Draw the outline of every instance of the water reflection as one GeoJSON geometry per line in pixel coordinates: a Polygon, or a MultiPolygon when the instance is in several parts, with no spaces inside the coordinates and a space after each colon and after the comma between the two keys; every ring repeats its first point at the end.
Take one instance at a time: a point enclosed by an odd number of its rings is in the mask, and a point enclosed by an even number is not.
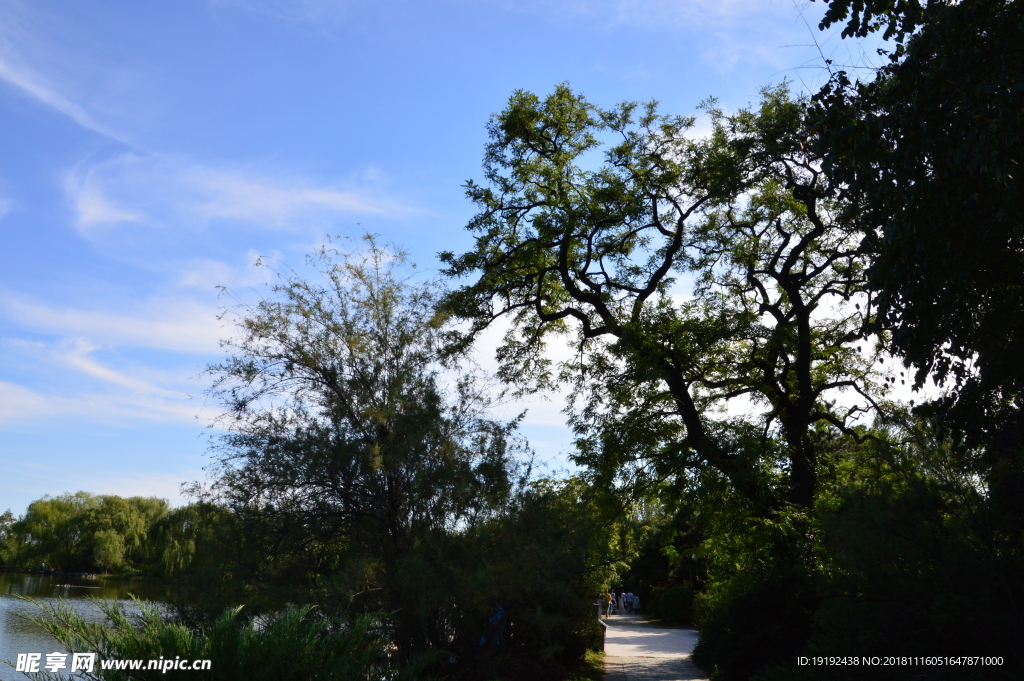
{"type": "MultiPolygon", "coordinates": [[[[102,622],[105,615],[89,597],[122,601],[127,610],[136,610],[130,598],[134,596],[147,601],[166,602],[171,595],[170,588],[135,580],[119,580],[80,576],[0,573],[0,659],[15,661],[18,653],[47,653],[57,651],[68,652],[52,638],[21,615],[37,616],[41,613],[38,607],[16,597],[25,596],[49,603],[63,598],[89,622],[102,622]]],[[[0,662],[0,681],[24,681],[28,677],[0,662]]]]}

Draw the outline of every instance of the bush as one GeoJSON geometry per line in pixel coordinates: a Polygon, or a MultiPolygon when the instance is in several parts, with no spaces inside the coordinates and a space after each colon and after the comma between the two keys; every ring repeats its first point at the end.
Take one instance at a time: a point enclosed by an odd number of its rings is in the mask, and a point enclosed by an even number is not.
{"type": "MultiPolygon", "coordinates": [[[[950,667],[930,666],[831,670],[828,679],[900,680],[911,676],[922,681],[1021,679],[1024,632],[1019,611],[1021,566],[1019,543],[1007,540],[991,516],[986,516],[987,499],[966,494],[944,499],[942,489],[932,481],[911,478],[899,484],[886,480],[867,488],[845,491],[841,504],[823,520],[828,561],[820,586],[824,601],[815,616],[815,630],[802,656],[891,656],[924,657],[954,655],[1004,658],[1002,665],[950,667]]],[[[799,671],[793,659],[788,664],[758,678],[769,681],[795,679],[799,671]]]]}
{"type": "Polygon", "coordinates": [[[603,520],[584,486],[577,480],[557,482],[544,480],[535,482],[520,498],[514,513],[473,529],[466,538],[475,540],[463,560],[453,564],[452,578],[441,584],[444,589],[468,594],[459,601],[451,626],[452,640],[446,644],[460,663],[443,671],[456,679],[492,681],[558,679],[583,662],[587,649],[599,647],[601,632],[594,608],[594,597],[611,575],[611,569],[600,565],[609,545],[610,524],[603,520]],[[489,620],[500,604],[508,614],[499,645],[478,645],[489,620]],[[465,568],[472,562],[476,570],[465,568]]]}
{"type": "Polygon", "coordinates": [[[658,618],[674,624],[689,625],[693,623],[695,591],[687,586],[677,585],[666,590],[654,593],[648,609],[651,614],[658,618]]]}
{"type": "Polygon", "coordinates": [[[711,672],[716,681],[745,681],[767,666],[792,661],[803,648],[809,635],[816,602],[814,584],[800,568],[777,565],[755,572],[742,572],[725,581],[714,583],[696,601],[696,622],[701,636],[693,654],[694,663],[711,672]]]}

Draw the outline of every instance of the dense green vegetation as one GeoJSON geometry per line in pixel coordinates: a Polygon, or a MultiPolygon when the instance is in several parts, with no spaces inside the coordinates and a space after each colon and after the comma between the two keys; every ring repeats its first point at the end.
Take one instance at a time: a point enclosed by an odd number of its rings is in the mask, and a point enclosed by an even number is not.
{"type": "Polygon", "coordinates": [[[695,658],[717,678],[886,678],[887,670],[799,670],[798,655],[936,655],[951,649],[1004,657],[1000,669],[913,669],[914,678],[1015,678],[1022,672],[1024,575],[1021,422],[1017,342],[1022,218],[1016,175],[1021,149],[1019,2],[854,3],[834,1],[826,23],[848,19],[853,35],[887,26],[903,42],[872,84],[853,83],[840,72],[814,100],[792,99],[784,88],[769,89],[759,107],[728,116],[708,105],[713,133],[702,141],[686,135],[693,119],[659,116],[654,105],[600,109],[564,85],[546,98],[520,91],[493,121],[485,159],[486,184],[466,186],[480,211],[469,226],[478,241],[467,254],[443,253],[449,274],[471,280],[446,298],[450,308],[473,323],[470,336],[503,317],[512,323],[499,354],[502,377],[527,389],[544,389],[556,380],[575,387],[570,417],[579,435],[577,457],[595,486],[659,508],[661,514],[627,574],[659,617],[696,623],[702,637],[695,658]],[[912,410],[885,401],[887,384],[949,380],[949,392],[912,410]],[[568,361],[552,366],[542,352],[552,336],[566,340],[576,351],[568,361]],[[885,357],[901,360],[908,371],[886,369],[885,357]]]}
{"type": "MultiPolygon", "coordinates": [[[[1024,237],[1021,230],[1024,196],[1020,167],[1024,160],[1024,46],[1024,4],[1000,0],[879,3],[833,0],[828,22],[848,20],[847,32],[865,33],[878,25],[881,17],[898,41],[887,62],[869,81],[856,82],[839,70],[817,96],[812,115],[819,127],[816,145],[823,157],[823,167],[846,188],[850,201],[848,213],[866,237],[872,264],[868,273],[876,298],[878,327],[890,331],[893,350],[915,368],[918,385],[933,376],[956,385],[943,405],[945,419],[955,419],[957,435],[989,444],[993,458],[1013,458],[1002,446],[991,447],[1002,429],[1018,429],[1020,405],[1013,402],[1024,386],[1024,295],[1024,237]]],[[[1010,484],[1020,485],[1020,462],[1015,463],[1018,474],[1010,484]]]]}
{"type": "Polygon", "coordinates": [[[95,651],[101,659],[210,661],[209,671],[164,669],[135,671],[110,670],[103,673],[103,678],[116,681],[195,678],[222,679],[348,681],[355,678],[376,681],[411,679],[425,664],[410,665],[396,675],[387,664],[387,634],[381,622],[370,617],[342,620],[317,613],[309,607],[293,608],[257,620],[243,615],[240,608],[227,610],[207,627],[198,629],[167,621],[157,607],[141,604],[140,615],[131,618],[117,602],[100,604],[110,621],[109,626],[90,623],[65,603],[41,604],[44,615],[35,620],[69,649],[95,651]]]}
{"type": "Polygon", "coordinates": [[[16,520],[9,512],[0,518],[0,565],[9,569],[40,569],[43,564],[49,569],[70,572],[112,572],[121,573],[150,568],[154,561],[150,532],[154,524],[168,513],[168,502],[154,498],[131,497],[127,499],[108,495],[95,496],[84,492],[45,497],[30,504],[25,515],[16,520]]]}
{"type": "Polygon", "coordinates": [[[454,288],[416,279],[401,254],[370,239],[361,251],[320,250],[311,261],[315,276],[285,275],[258,304],[238,308],[227,360],[211,368],[211,395],[226,411],[210,487],[194,489],[195,504],[169,510],[161,500],[68,494],[34,502],[23,517],[0,516],[0,558],[9,569],[138,572],[178,584],[179,601],[171,616],[149,611],[137,633],[116,611],[109,631],[54,611],[49,628],[63,640],[139,657],[212,651],[223,667],[242,670],[259,649],[268,659],[309,648],[327,676],[348,657],[353,679],[398,673],[467,679],[562,679],[578,672],[596,638],[593,598],[609,586],[626,587],[661,621],[695,625],[702,636],[694,658],[716,679],[1009,679],[1024,676],[1024,428],[1021,314],[1024,222],[1018,165],[1024,156],[1020,1],[917,2],[832,0],[824,24],[845,22],[848,37],[883,29],[895,42],[888,63],[864,83],[839,71],[815,98],[796,97],[784,86],[766,89],[756,106],[730,114],[707,102],[710,135],[694,137],[695,118],[660,115],[655,104],[600,108],[564,84],[545,97],[518,91],[490,122],[483,181],[466,184],[478,212],[467,227],[477,239],[469,252],[441,254],[454,288]],[[547,390],[568,385],[579,478],[537,480],[517,423],[492,417],[504,394],[547,390]],[[994,656],[1001,666],[811,667],[797,664],[799,656],[994,656]],[[498,353],[500,389],[468,361],[475,336],[501,318],[510,322],[498,353]],[[946,381],[943,394],[916,406],[891,401],[891,386],[946,381]],[[569,360],[553,364],[546,351],[552,341],[570,344],[569,360]]]}
{"type": "MultiPolygon", "coordinates": [[[[173,641],[176,651],[237,646],[256,650],[265,633],[252,619],[277,618],[298,632],[306,621],[313,630],[281,643],[283,651],[312,644],[326,663],[340,655],[317,631],[345,633],[360,622],[377,621],[389,654],[363,670],[368,674],[413,670],[462,678],[561,678],[580,665],[600,634],[591,603],[627,553],[631,529],[615,518],[617,508],[578,480],[551,481],[530,476],[531,454],[516,433],[516,423],[490,419],[490,403],[496,398],[465,354],[452,352],[448,316],[436,306],[437,285],[411,282],[402,254],[370,240],[363,251],[342,254],[326,247],[311,259],[316,278],[286,277],[255,306],[242,309],[230,359],[212,368],[213,394],[225,407],[225,434],[216,450],[216,475],[210,487],[196,489],[197,502],[171,511],[160,501],[74,494],[36,501],[22,519],[7,523],[6,564],[13,568],[142,572],[177,585],[175,614],[166,622],[154,611],[137,638],[124,626],[103,639],[104,647],[123,655],[173,641]],[[316,603],[316,612],[287,610],[294,603],[316,603]]],[[[52,627],[68,641],[88,641],[105,634],[64,613],[52,627]]]]}
{"type": "MultiPolygon", "coordinates": [[[[113,616],[113,629],[86,623],[67,606],[48,610],[47,629],[74,649],[98,652],[109,658],[209,657],[220,670],[241,669],[216,678],[254,678],[242,672],[310,653],[310,666],[293,670],[297,679],[321,662],[332,665],[351,653],[367,664],[358,668],[370,678],[414,670],[463,678],[559,679],[577,669],[600,635],[592,610],[593,594],[608,582],[614,568],[628,558],[629,529],[613,521],[589,488],[578,481],[537,480],[523,485],[498,516],[446,533],[437,532],[426,542],[404,549],[391,576],[385,563],[364,555],[357,563],[342,543],[330,550],[283,545],[279,526],[257,513],[234,512],[224,505],[202,502],[171,510],[148,525],[143,551],[151,561],[136,560],[131,567],[137,574],[178,586],[171,613],[144,608],[143,628],[137,634],[121,615],[113,616]],[[399,626],[424,636],[397,649],[399,626]],[[500,606],[507,616],[494,628],[488,622],[500,606]],[[317,602],[315,610],[289,606],[296,601],[317,602]],[[264,651],[252,663],[240,663],[253,650],[264,651]],[[384,593],[389,578],[398,593],[384,593]]],[[[44,558],[49,568],[60,569],[78,553],[44,552],[37,548],[7,561],[7,568],[39,569],[37,559],[44,558]]],[[[13,546],[32,546],[35,540],[22,521],[13,524],[13,546]]],[[[322,678],[361,678],[342,664],[336,677],[329,668],[322,678]]],[[[88,516],[70,519],[82,533],[88,516]]],[[[83,492],[58,499],[93,499],[83,492]]]]}

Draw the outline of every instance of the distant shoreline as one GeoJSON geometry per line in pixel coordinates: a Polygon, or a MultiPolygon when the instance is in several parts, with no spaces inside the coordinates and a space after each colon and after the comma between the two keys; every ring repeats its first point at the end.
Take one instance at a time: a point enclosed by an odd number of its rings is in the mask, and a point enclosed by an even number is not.
{"type": "Polygon", "coordinates": [[[120,577],[122,576],[95,573],[75,572],[69,572],[45,570],[41,571],[8,569],[0,569],[0,573],[13,574],[23,574],[45,576],[65,576],[76,577],[84,579],[98,579],[102,577],[120,577]]]}

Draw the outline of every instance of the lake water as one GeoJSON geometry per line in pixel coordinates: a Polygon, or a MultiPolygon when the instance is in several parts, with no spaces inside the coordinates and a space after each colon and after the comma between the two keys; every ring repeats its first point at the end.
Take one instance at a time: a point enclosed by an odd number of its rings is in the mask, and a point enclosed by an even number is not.
{"type": "MultiPolygon", "coordinates": [[[[64,599],[90,621],[101,621],[105,618],[97,606],[88,597],[122,601],[127,605],[133,605],[130,600],[131,595],[147,600],[166,601],[169,593],[167,588],[157,585],[122,580],[92,579],[60,575],[39,575],[8,573],[0,573],[0,658],[15,662],[19,653],[40,653],[44,654],[57,651],[68,652],[60,644],[21,615],[36,616],[42,614],[38,607],[16,597],[27,596],[49,604],[64,599]]],[[[26,681],[27,677],[6,664],[0,663],[0,681],[26,681]]]]}

